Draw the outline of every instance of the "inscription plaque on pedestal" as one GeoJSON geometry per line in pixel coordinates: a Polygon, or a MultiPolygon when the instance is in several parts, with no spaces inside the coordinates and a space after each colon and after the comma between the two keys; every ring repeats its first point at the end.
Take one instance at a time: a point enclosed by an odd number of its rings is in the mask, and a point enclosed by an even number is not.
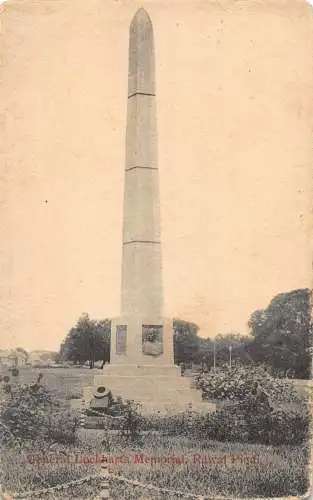
{"type": "Polygon", "coordinates": [[[116,354],[126,354],[127,338],[127,326],[125,325],[117,325],[116,330],[116,354]]]}

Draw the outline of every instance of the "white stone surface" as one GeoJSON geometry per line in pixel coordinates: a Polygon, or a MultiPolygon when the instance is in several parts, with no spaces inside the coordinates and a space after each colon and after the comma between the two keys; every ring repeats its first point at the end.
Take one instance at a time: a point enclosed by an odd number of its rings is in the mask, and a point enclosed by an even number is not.
{"type": "Polygon", "coordinates": [[[154,46],[152,23],[145,9],[139,9],[130,26],[127,121],[124,202],[121,308],[121,317],[112,320],[111,341],[111,364],[117,363],[168,364],[173,365],[172,323],[163,318],[163,300],[159,189],[157,157],[157,143],[154,46]],[[142,351],[142,325],[163,326],[163,354],[158,357],[146,356],[142,351]],[[119,325],[127,325],[127,348],[124,354],[116,354],[116,330],[119,325]]]}
{"type": "Polygon", "coordinates": [[[202,412],[206,412],[215,411],[215,405],[207,402],[202,401],[201,391],[191,388],[190,378],[181,377],[179,373],[179,367],[166,365],[162,366],[150,365],[132,365],[122,364],[120,365],[107,365],[103,371],[103,375],[95,375],[94,386],[85,388],[84,395],[87,405],[89,404],[94,392],[98,386],[104,386],[111,391],[114,398],[121,397],[124,401],[129,400],[133,400],[141,404],[143,413],[153,413],[158,412],[161,414],[171,413],[172,414],[185,410],[191,405],[194,410],[202,412]]]}

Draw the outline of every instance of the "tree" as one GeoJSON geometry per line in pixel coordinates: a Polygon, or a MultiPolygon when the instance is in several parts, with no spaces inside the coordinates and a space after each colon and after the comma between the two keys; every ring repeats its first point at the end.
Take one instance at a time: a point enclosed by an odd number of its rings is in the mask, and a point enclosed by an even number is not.
{"type": "Polygon", "coordinates": [[[251,358],[246,354],[245,347],[250,344],[251,338],[244,336],[239,333],[235,332],[231,332],[226,334],[220,334],[215,337],[216,365],[221,365],[229,363],[230,355],[230,347],[231,349],[231,357],[233,362],[239,362],[244,364],[251,361],[251,358]]]}
{"type": "Polygon", "coordinates": [[[201,364],[204,369],[205,367],[209,369],[213,366],[214,362],[214,342],[209,338],[205,339],[200,337],[198,339],[198,349],[196,353],[194,354],[193,359],[195,363],[201,364]]]}
{"type": "Polygon", "coordinates": [[[224,335],[219,335],[213,340],[209,338],[205,339],[197,336],[199,327],[194,323],[190,323],[186,321],[175,319],[173,323],[174,331],[174,360],[176,364],[185,363],[196,363],[200,364],[205,368],[210,369],[214,363],[214,348],[215,350],[217,364],[229,363],[229,347],[231,344],[232,350],[232,359],[241,361],[245,363],[251,360],[244,347],[251,342],[250,338],[234,332],[224,335]]]}
{"type": "Polygon", "coordinates": [[[292,374],[297,378],[309,378],[311,369],[311,356],[310,352],[312,343],[311,338],[312,329],[310,316],[311,312],[311,293],[309,289],[300,289],[285,293],[281,293],[274,297],[266,309],[256,311],[252,314],[248,323],[250,331],[255,340],[247,347],[247,350],[256,362],[264,361],[271,365],[275,370],[287,373],[292,374]]]}
{"type": "Polygon", "coordinates": [[[266,320],[266,311],[261,309],[257,310],[252,313],[248,322],[248,326],[250,330],[251,335],[255,337],[259,337],[259,335],[262,335],[263,329],[264,324],[266,320]]]}
{"type": "Polygon", "coordinates": [[[185,321],[184,320],[174,319],[173,324],[174,361],[176,364],[192,362],[197,358],[199,348],[200,340],[197,334],[199,328],[196,324],[185,321]]]}
{"type": "Polygon", "coordinates": [[[95,362],[101,360],[105,362],[109,361],[110,353],[110,339],[111,323],[109,319],[101,320],[91,320],[88,314],[84,313],[78,320],[75,327],[71,328],[60,350],[60,358],[77,363],[82,364],[89,360],[90,368],[93,368],[95,362]]]}

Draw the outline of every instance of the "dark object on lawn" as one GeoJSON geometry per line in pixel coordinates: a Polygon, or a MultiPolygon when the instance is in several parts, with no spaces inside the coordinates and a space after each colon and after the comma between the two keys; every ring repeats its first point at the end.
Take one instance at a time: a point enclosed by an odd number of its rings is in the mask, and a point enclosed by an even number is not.
{"type": "Polygon", "coordinates": [[[12,368],[12,371],[11,369],[12,376],[18,376],[19,374],[19,370],[16,368],[12,368]]]}
{"type": "Polygon", "coordinates": [[[9,376],[4,376],[3,379],[4,382],[7,383],[9,382],[10,378],[9,376]]]}
{"type": "Polygon", "coordinates": [[[90,403],[90,410],[94,409],[101,412],[105,412],[112,403],[113,399],[112,396],[111,391],[107,390],[104,386],[99,386],[96,391],[95,390],[94,396],[90,403]]]}
{"type": "Polygon", "coordinates": [[[35,383],[31,385],[32,389],[36,391],[39,389],[41,380],[43,378],[43,374],[41,373],[39,373],[37,377],[37,379],[35,383]]]}
{"type": "Polygon", "coordinates": [[[7,383],[5,383],[5,385],[3,387],[4,391],[8,394],[11,394],[12,392],[11,385],[7,383]]]}

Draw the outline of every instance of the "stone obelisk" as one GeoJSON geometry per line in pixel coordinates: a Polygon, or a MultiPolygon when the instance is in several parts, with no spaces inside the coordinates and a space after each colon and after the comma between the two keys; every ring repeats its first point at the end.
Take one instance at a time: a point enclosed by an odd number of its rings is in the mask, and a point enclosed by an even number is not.
{"type": "MultiPolygon", "coordinates": [[[[130,27],[126,149],[124,203],[121,309],[121,316],[113,319],[111,325],[111,347],[110,364],[104,366],[103,374],[95,376],[93,387],[86,387],[84,393],[85,402],[91,401],[93,393],[104,393],[105,389],[111,390],[113,397],[134,400],[141,403],[144,411],[162,413],[179,411],[191,403],[203,408],[200,391],[190,389],[190,380],[180,376],[180,368],[174,365],[173,348],[173,322],[163,317],[163,307],[159,190],[157,154],[156,99],[154,43],[152,23],[146,11],[140,8],[134,17],[130,27]]],[[[210,410],[205,404],[205,411],[210,410]]]]}
{"type": "Polygon", "coordinates": [[[163,319],[163,303],[159,191],[157,152],[156,98],[155,79],[155,62],[153,29],[150,17],[144,9],[140,8],[134,17],[130,26],[126,145],[124,201],[123,242],[122,270],[121,317],[112,321],[111,342],[111,363],[173,364],[172,335],[172,326],[163,319]]]}

